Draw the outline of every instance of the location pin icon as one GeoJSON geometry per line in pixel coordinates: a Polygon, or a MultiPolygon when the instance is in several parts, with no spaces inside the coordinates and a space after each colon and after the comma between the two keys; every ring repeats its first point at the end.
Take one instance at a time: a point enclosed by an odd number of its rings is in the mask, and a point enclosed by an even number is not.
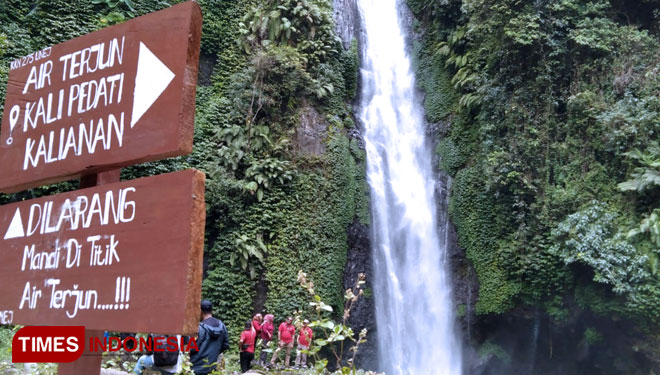
{"type": "Polygon", "coordinates": [[[19,105],[16,104],[11,108],[9,116],[9,127],[10,125],[9,134],[6,142],[9,146],[13,143],[13,139],[12,136],[13,130],[17,124],[20,113],[20,109],[19,105]]]}

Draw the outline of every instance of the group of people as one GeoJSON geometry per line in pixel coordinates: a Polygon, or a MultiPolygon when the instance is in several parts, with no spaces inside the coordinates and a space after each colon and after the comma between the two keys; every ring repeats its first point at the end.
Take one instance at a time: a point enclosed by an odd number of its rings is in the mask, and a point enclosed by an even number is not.
{"type": "MultiPolygon", "coordinates": [[[[257,344],[261,338],[261,351],[258,363],[266,367],[275,365],[281,350],[286,349],[284,363],[285,367],[289,367],[291,351],[294,345],[294,340],[297,344],[297,353],[295,361],[295,368],[306,367],[307,363],[307,352],[312,342],[313,332],[307,319],[303,320],[301,328],[297,330],[292,317],[287,317],[285,321],[280,324],[277,333],[277,347],[274,351],[271,360],[267,362],[269,343],[274,340],[274,316],[270,314],[256,314],[253,319],[246,322],[245,329],[241,334],[239,342],[240,363],[242,372],[247,372],[251,367],[257,344]]],[[[196,342],[198,350],[191,350],[190,357],[193,372],[197,375],[209,374],[216,368],[219,356],[229,348],[228,332],[223,322],[212,316],[212,303],[207,300],[202,300],[200,308],[200,320],[196,342]]],[[[153,354],[140,356],[134,369],[134,374],[141,375],[146,368],[158,371],[164,375],[171,375],[180,371],[182,367],[182,360],[180,354],[174,364],[165,365],[158,363],[158,358],[153,354]]]]}
{"type": "Polygon", "coordinates": [[[262,315],[257,313],[252,320],[246,322],[244,331],[242,333],[239,341],[240,361],[242,372],[246,372],[250,369],[254,356],[256,344],[259,338],[261,339],[261,351],[258,363],[264,366],[274,366],[279,356],[279,352],[285,349],[286,351],[284,362],[284,367],[289,367],[291,351],[294,345],[294,341],[297,342],[297,352],[295,363],[295,368],[306,367],[307,361],[307,352],[312,342],[313,332],[307,319],[303,320],[302,325],[296,335],[296,327],[293,323],[293,317],[287,317],[285,321],[280,324],[277,333],[277,347],[274,351],[270,362],[267,362],[267,355],[270,342],[274,340],[274,316],[271,314],[262,315]]]}

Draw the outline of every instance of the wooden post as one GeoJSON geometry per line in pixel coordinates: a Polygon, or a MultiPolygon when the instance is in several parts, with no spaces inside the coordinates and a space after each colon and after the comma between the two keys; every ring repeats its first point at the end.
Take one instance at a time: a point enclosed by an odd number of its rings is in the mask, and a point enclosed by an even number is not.
{"type": "Polygon", "coordinates": [[[91,352],[89,346],[90,338],[96,337],[103,341],[104,331],[92,330],[85,330],[85,349],[81,357],[76,361],[69,363],[60,363],[58,366],[58,375],[80,375],[84,374],[95,375],[100,374],[102,358],[102,352],[91,352]]]}
{"type": "Polygon", "coordinates": [[[117,169],[111,170],[103,172],[97,174],[83,175],[80,180],[79,188],[86,188],[91,187],[98,186],[110,183],[119,182],[121,173],[121,168],[117,169]]]}
{"type": "MultiPolygon", "coordinates": [[[[85,349],[82,356],[76,361],[69,363],[62,363],[58,365],[58,375],[73,375],[88,374],[93,375],[100,374],[102,356],[102,352],[92,352],[89,346],[90,338],[96,337],[103,341],[104,331],[96,330],[85,330],[85,349]]],[[[79,188],[85,188],[97,186],[120,181],[121,168],[95,174],[81,176],[79,188]]]]}

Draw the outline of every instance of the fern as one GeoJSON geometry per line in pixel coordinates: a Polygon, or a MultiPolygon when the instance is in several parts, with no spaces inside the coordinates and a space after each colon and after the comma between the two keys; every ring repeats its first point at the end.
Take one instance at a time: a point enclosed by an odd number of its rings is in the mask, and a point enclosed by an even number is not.
{"type": "Polygon", "coordinates": [[[645,153],[637,149],[623,154],[628,157],[639,161],[642,166],[635,168],[632,174],[632,179],[623,182],[617,185],[620,191],[633,191],[642,192],[647,189],[660,186],[660,147],[657,142],[651,142],[645,153]]]}

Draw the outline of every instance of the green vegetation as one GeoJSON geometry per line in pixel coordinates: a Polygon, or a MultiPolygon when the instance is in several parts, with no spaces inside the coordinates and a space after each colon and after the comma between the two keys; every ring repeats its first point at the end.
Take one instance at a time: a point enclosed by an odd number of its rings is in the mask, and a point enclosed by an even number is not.
{"type": "MultiPolygon", "coordinates": [[[[355,304],[363,294],[363,289],[366,282],[366,274],[357,274],[357,280],[354,286],[346,290],[344,297],[345,302],[341,322],[334,321],[330,316],[333,312],[332,306],[326,304],[316,292],[314,282],[308,279],[308,275],[301,270],[298,274],[298,281],[301,287],[307,291],[310,299],[308,311],[299,311],[300,314],[310,315],[314,317],[309,326],[320,332],[323,336],[315,335],[310,348],[306,352],[314,359],[316,371],[322,372],[328,365],[328,359],[321,358],[319,352],[324,349],[330,351],[342,374],[356,374],[355,358],[360,345],[366,342],[367,329],[363,328],[356,339],[353,329],[348,325],[347,321],[355,304]],[[353,344],[350,348],[345,344],[346,340],[350,340],[353,344]],[[350,352],[350,358],[344,358],[350,352]]],[[[297,316],[297,322],[300,323],[301,317],[297,316]]]]}
{"type": "MultiPolygon", "coordinates": [[[[228,326],[235,341],[245,320],[264,308],[278,320],[308,305],[307,296],[296,285],[297,271],[304,267],[317,282],[317,289],[337,311],[344,304],[341,283],[347,249],[347,227],[355,220],[368,221],[363,152],[346,135],[354,125],[349,103],[355,95],[357,78],[357,47],[345,51],[335,35],[330,0],[308,0],[295,3],[289,0],[229,1],[200,0],[203,11],[202,61],[212,61],[212,72],[201,72],[210,78],[198,88],[194,151],[192,155],[125,168],[121,178],[128,179],[194,167],[207,172],[207,215],[204,296],[214,301],[216,313],[228,326]],[[309,126],[321,129],[317,141],[325,152],[315,153],[304,149],[299,143],[298,130],[304,120],[309,126]],[[303,113],[315,113],[313,120],[303,119],[303,113]]],[[[9,61],[40,48],[76,37],[102,27],[169,6],[179,1],[148,0],[43,1],[27,2],[10,0],[0,3],[0,107],[4,101],[9,61]]],[[[78,183],[74,181],[0,196],[2,203],[75,189],[78,183]]]]}
{"type": "Polygon", "coordinates": [[[487,358],[492,356],[508,364],[511,360],[511,358],[504,348],[490,341],[486,341],[486,342],[482,344],[479,348],[478,353],[481,358],[487,358]]]}
{"type": "Polygon", "coordinates": [[[319,291],[335,309],[343,304],[341,282],[347,248],[346,227],[366,209],[363,155],[351,146],[345,131],[354,126],[347,100],[351,99],[356,88],[344,84],[344,78],[357,74],[357,66],[349,63],[355,60],[356,50],[344,51],[334,34],[329,1],[304,1],[294,8],[283,0],[212,4],[205,13],[203,52],[217,54],[217,61],[210,86],[199,89],[196,146],[192,164],[207,170],[207,243],[208,275],[204,283],[204,294],[212,298],[230,327],[237,327],[256,310],[266,309],[280,319],[307,305],[307,299],[295,282],[298,270],[304,267],[317,282],[319,291]],[[326,152],[319,154],[307,153],[298,142],[298,132],[304,113],[311,111],[317,114],[311,126],[323,126],[325,131],[321,140],[326,152]]]}
{"type": "MultiPolygon", "coordinates": [[[[507,314],[518,308],[541,306],[560,325],[581,312],[595,313],[602,319],[632,321],[647,344],[657,340],[660,311],[658,265],[660,238],[658,172],[660,153],[656,142],[660,130],[659,29],[660,2],[616,0],[526,2],[514,0],[407,0],[417,18],[416,31],[423,35],[413,48],[419,85],[426,94],[424,104],[429,122],[451,122],[448,135],[436,143],[441,167],[454,178],[450,215],[458,230],[459,242],[474,266],[480,283],[476,314],[507,314]]],[[[590,330],[585,336],[589,341],[607,340],[590,330]]],[[[643,351],[654,358],[658,352],[645,344],[643,351]]]]}

